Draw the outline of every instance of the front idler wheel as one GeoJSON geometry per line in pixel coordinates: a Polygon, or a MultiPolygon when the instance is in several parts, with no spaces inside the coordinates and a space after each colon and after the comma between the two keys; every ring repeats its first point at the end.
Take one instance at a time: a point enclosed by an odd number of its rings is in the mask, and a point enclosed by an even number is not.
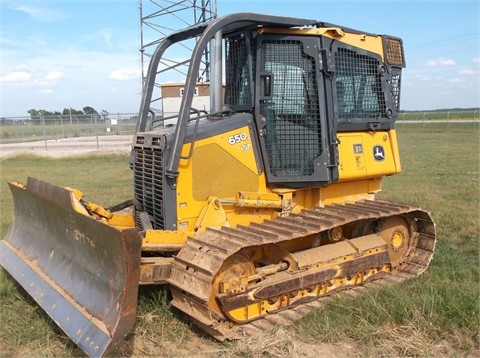
{"type": "Polygon", "coordinates": [[[255,274],[255,268],[253,263],[248,256],[242,253],[236,253],[225,260],[222,266],[215,276],[208,305],[209,305],[210,309],[220,316],[223,316],[217,299],[217,295],[221,293],[232,294],[243,292],[247,290],[248,282],[249,277],[255,274]]]}
{"type": "Polygon", "coordinates": [[[386,219],[380,226],[379,234],[388,246],[388,251],[392,267],[395,267],[401,264],[405,259],[411,246],[411,236],[409,226],[406,220],[399,216],[395,216],[386,219]]]}

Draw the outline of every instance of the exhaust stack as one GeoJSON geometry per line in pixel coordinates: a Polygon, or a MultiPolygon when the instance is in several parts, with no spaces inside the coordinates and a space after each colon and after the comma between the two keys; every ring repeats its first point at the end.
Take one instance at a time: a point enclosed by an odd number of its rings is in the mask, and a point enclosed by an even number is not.
{"type": "Polygon", "coordinates": [[[214,38],[211,42],[212,50],[211,72],[210,91],[210,109],[211,113],[216,113],[221,111],[223,103],[222,96],[222,31],[218,31],[214,38]]]}

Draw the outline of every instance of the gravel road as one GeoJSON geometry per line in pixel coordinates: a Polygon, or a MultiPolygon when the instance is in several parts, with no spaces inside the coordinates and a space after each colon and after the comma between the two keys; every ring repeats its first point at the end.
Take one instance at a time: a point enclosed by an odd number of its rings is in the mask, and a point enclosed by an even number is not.
{"type": "Polygon", "coordinates": [[[33,154],[41,156],[54,157],[59,157],[99,153],[128,153],[131,148],[132,135],[114,135],[110,136],[99,136],[72,138],[53,140],[17,143],[5,144],[0,144],[0,158],[3,158],[19,154],[33,154]]]}

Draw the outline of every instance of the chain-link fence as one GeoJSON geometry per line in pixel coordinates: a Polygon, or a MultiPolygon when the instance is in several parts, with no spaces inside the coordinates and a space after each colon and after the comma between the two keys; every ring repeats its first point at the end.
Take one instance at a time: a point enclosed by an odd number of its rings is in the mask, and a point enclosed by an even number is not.
{"type": "MultiPolygon", "coordinates": [[[[68,138],[89,137],[95,136],[130,135],[134,134],[138,115],[130,113],[119,113],[103,118],[99,115],[62,115],[38,117],[34,118],[28,117],[12,117],[0,119],[0,144],[18,143],[40,141],[56,140],[68,138]]],[[[431,131],[432,130],[465,130],[478,129],[480,125],[480,111],[475,110],[447,111],[428,111],[402,112],[398,117],[396,129],[431,131]]]]}
{"type": "Polygon", "coordinates": [[[440,111],[420,111],[402,112],[397,119],[396,126],[395,126],[397,130],[413,131],[429,131],[433,132],[438,131],[474,131],[479,130],[480,124],[480,112],[477,108],[472,110],[440,111]]]}
{"type": "Polygon", "coordinates": [[[69,138],[116,135],[128,135],[134,133],[137,120],[137,114],[125,113],[113,115],[109,115],[107,118],[103,118],[99,115],[63,115],[49,116],[4,118],[0,119],[0,144],[55,140],[69,138]]]}

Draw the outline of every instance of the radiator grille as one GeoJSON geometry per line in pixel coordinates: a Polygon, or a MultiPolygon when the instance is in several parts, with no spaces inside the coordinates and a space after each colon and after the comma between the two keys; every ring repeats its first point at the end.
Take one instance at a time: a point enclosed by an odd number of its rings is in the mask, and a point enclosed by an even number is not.
{"type": "Polygon", "coordinates": [[[135,197],[143,210],[147,212],[151,220],[154,229],[165,229],[164,210],[164,173],[163,152],[160,150],[155,150],[148,148],[135,148],[133,165],[134,173],[134,185],[135,197]]]}
{"type": "Polygon", "coordinates": [[[399,112],[400,106],[400,74],[396,73],[398,74],[393,74],[391,80],[391,88],[393,101],[394,109],[399,112]]]}
{"type": "Polygon", "coordinates": [[[261,69],[272,74],[273,85],[271,98],[260,100],[260,111],[266,119],[266,136],[265,141],[271,174],[277,177],[288,177],[309,176],[314,173],[314,161],[321,153],[321,127],[316,68],[314,58],[304,52],[303,42],[294,40],[269,40],[263,42],[261,47],[262,55],[261,69]]]}
{"type": "Polygon", "coordinates": [[[385,115],[385,97],[382,89],[379,60],[369,56],[363,55],[351,50],[343,48],[339,48],[335,55],[335,73],[336,77],[337,105],[339,118],[372,118],[385,115]]]}

